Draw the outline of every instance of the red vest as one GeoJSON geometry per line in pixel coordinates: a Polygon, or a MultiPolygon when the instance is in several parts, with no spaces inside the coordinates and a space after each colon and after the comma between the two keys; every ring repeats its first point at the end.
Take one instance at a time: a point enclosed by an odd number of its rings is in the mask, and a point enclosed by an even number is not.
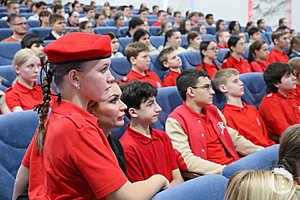
{"type": "MultiPolygon", "coordinates": [[[[199,114],[189,108],[184,101],[183,105],[177,107],[169,116],[169,117],[174,119],[179,122],[184,131],[188,137],[190,147],[193,154],[202,158],[203,159],[207,159],[207,150],[206,137],[200,133],[205,132],[203,127],[201,123],[201,119],[199,114]],[[206,151],[201,151],[204,149],[206,151]]],[[[235,160],[239,159],[239,156],[235,149],[233,142],[222,119],[219,114],[217,109],[214,105],[204,106],[204,112],[208,117],[222,143],[227,151],[235,160]]]]}

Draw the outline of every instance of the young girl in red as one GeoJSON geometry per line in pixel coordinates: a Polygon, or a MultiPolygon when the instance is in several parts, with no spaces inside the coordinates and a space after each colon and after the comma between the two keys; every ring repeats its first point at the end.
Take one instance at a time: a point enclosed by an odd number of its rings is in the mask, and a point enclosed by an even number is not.
{"type": "MultiPolygon", "coordinates": [[[[111,200],[126,199],[149,199],[158,191],[168,186],[166,179],[160,175],[155,175],[145,181],[132,184],[129,182],[119,166],[116,158],[110,147],[105,135],[98,127],[98,119],[86,111],[89,101],[101,102],[107,99],[113,78],[109,71],[111,51],[110,40],[108,36],[102,36],[94,34],[78,33],[69,33],[48,45],[44,50],[48,57],[50,65],[42,85],[44,98],[39,110],[40,116],[40,123],[37,132],[30,146],[33,148],[30,158],[29,175],[29,198],[34,199],[58,199],[62,198],[69,199],[107,199],[111,200]],[[49,89],[52,81],[52,76],[60,93],[59,97],[52,107],[51,113],[48,117],[51,94],[49,89]],[[36,191],[30,191],[35,185],[36,191]]],[[[26,168],[21,166],[17,174],[26,172],[26,168]]]]}
{"type": "Polygon", "coordinates": [[[240,74],[252,72],[251,66],[249,64],[246,60],[241,57],[241,55],[245,53],[246,45],[245,40],[239,36],[233,35],[228,41],[228,46],[230,50],[226,56],[224,62],[223,60],[222,68],[234,68],[238,70],[240,74]]]}
{"type": "Polygon", "coordinates": [[[40,75],[41,66],[40,65],[40,60],[32,50],[26,48],[18,51],[14,56],[13,63],[17,77],[15,84],[6,91],[6,102],[11,111],[16,112],[26,110],[34,109],[36,104],[41,104],[43,100],[43,96],[42,92],[41,85],[36,83],[40,75]]]}
{"type": "Polygon", "coordinates": [[[268,54],[269,54],[268,45],[265,41],[259,40],[257,40],[251,44],[249,49],[248,62],[250,63],[253,72],[264,72],[264,71],[268,66],[269,64],[267,60],[268,54]]]}
{"type": "Polygon", "coordinates": [[[202,59],[202,63],[198,66],[196,68],[207,72],[208,73],[210,80],[214,75],[219,69],[219,66],[216,65],[214,61],[218,56],[218,51],[217,44],[213,41],[202,41],[200,45],[200,52],[202,59]]]}

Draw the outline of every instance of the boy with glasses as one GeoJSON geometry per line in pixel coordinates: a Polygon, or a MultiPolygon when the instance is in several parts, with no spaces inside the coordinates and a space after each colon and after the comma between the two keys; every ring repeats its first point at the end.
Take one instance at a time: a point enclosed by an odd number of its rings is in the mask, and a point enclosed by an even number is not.
{"type": "Polygon", "coordinates": [[[177,88],[184,102],[173,111],[168,117],[166,123],[166,132],[171,139],[174,148],[179,152],[182,159],[178,159],[180,168],[186,178],[192,178],[206,174],[221,174],[224,167],[237,160],[240,159],[238,152],[244,156],[262,149],[263,147],[255,145],[251,142],[238,134],[238,132],[227,126],[225,119],[221,112],[212,104],[214,92],[212,88],[211,82],[206,72],[195,69],[183,71],[179,76],[176,81],[177,88]]]}

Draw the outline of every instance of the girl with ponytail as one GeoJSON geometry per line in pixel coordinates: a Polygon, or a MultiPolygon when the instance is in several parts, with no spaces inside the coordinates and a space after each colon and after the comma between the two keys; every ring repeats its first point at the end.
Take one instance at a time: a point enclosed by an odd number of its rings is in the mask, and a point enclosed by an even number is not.
{"type": "Polygon", "coordinates": [[[269,64],[267,60],[268,54],[269,54],[268,45],[265,41],[259,40],[257,40],[251,44],[249,50],[248,61],[252,67],[252,71],[255,72],[264,72],[264,71],[268,66],[269,64]]]}
{"type": "Polygon", "coordinates": [[[40,121],[37,132],[26,153],[16,179],[14,197],[18,196],[21,192],[19,185],[29,182],[29,199],[106,199],[110,200],[129,199],[140,199],[144,200],[151,199],[156,192],[168,187],[168,180],[161,175],[154,175],[145,181],[130,183],[122,171],[105,135],[98,125],[98,119],[87,111],[88,101],[103,102],[109,98],[109,91],[114,80],[109,70],[111,52],[110,37],[106,36],[76,32],[67,34],[48,45],[44,50],[48,57],[49,63],[42,85],[43,93],[43,102],[39,107],[40,121]],[[59,92],[58,99],[52,107],[50,115],[48,116],[51,94],[50,90],[52,77],[59,92]]]}
{"type": "Polygon", "coordinates": [[[217,44],[213,41],[202,41],[200,44],[200,52],[202,60],[202,63],[198,66],[196,68],[207,72],[209,76],[210,80],[213,77],[216,72],[220,69],[219,66],[217,66],[214,60],[217,59],[218,55],[218,51],[217,44]]]}
{"type": "Polygon", "coordinates": [[[223,60],[222,68],[234,68],[238,70],[240,74],[252,72],[251,66],[249,64],[246,60],[241,57],[241,55],[245,53],[246,48],[246,44],[244,39],[236,35],[232,35],[228,41],[228,46],[230,50],[226,56],[224,62],[223,60]]]}

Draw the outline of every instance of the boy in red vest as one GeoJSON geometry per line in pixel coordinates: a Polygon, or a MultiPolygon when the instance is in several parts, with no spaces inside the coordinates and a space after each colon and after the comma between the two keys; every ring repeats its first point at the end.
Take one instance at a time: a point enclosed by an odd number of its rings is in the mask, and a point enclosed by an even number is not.
{"type": "Polygon", "coordinates": [[[244,136],[245,138],[249,140],[253,143],[261,146],[266,147],[276,144],[268,138],[267,130],[261,117],[256,107],[245,103],[240,99],[244,94],[244,90],[243,83],[240,79],[239,73],[236,69],[232,68],[228,68],[217,72],[212,79],[212,81],[215,87],[216,88],[225,95],[227,102],[223,111],[222,112],[226,119],[228,126],[238,131],[240,135],[244,136]]]}
{"type": "Polygon", "coordinates": [[[289,59],[287,55],[284,51],[284,47],[285,49],[288,45],[290,41],[289,40],[289,33],[284,31],[276,31],[272,33],[272,42],[273,42],[275,47],[273,49],[269,54],[267,61],[269,63],[277,62],[288,63],[289,61],[289,59]]]}
{"type": "Polygon", "coordinates": [[[157,89],[147,82],[141,82],[137,81],[135,82],[127,83],[121,87],[122,91],[121,100],[127,105],[126,116],[130,118],[130,124],[127,125],[126,131],[120,140],[124,150],[128,179],[132,182],[143,181],[155,174],[160,174],[166,177],[169,181],[171,187],[184,181],[183,180],[176,161],[175,151],[172,146],[170,139],[165,132],[152,128],[151,125],[157,121],[161,108],[156,101],[157,89]]]}
{"type": "Polygon", "coordinates": [[[180,74],[182,70],[181,69],[182,63],[181,59],[178,55],[178,53],[174,47],[169,47],[167,48],[162,50],[159,55],[158,58],[162,64],[164,68],[169,68],[169,72],[168,74],[164,76],[163,83],[163,87],[174,86],[176,86],[176,79],[180,74]]]}
{"type": "Polygon", "coordinates": [[[166,122],[166,132],[171,139],[174,148],[180,153],[182,158],[179,164],[181,170],[183,171],[186,178],[191,178],[205,174],[221,174],[224,167],[240,158],[238,152],[245,155],[261,150],[263,147],[255,145],[251,142],[238,134],[238,132],[227,126],[223,115],[212,103],[214,92],[207,73],[196,69],[192,69],[183,71],[176,80],[177,88],[184,102],[173,111],[169,116],[166,122]]]}
{"type": "Polygon", "coordinates": [[[300,123],[300,101],[295,100],[293,91],[296,87],[296,77],[293,75],[292,70],[288,64],[284,63],[271,63],[264,72],[264,79],[267,86],[267,95],[263,99],[260,105],[259,110],[261,116],[264,121],[271,138],[277,141],[284,131],[287,128],[292,125],[300,123]]]}
{"type": "Polygon", "coordinates": [[[150,62],[149,49],[144,43],[138,42],[133,42],[135,43],[128,44],[125,50],[125,53],[128,60],[132,65],[132,69],[131,70],[125,77],[121,78],[120,82],[120,86],[121,85],[128,82],[135,81],[141,81],[148,82],[154,86],[156,88],[160,88],[162,85],[161,81],[157,75],[153,72],[149,70],[148,69],[150,65],[150,62]]]}

